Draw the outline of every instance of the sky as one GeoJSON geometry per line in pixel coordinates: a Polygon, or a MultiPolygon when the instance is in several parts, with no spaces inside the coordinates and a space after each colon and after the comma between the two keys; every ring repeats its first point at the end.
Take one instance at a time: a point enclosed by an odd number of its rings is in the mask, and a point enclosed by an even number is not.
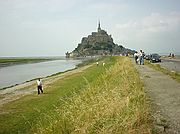
{"type": "Polygon", "coordinates": [[[91,34],[92,32],[97,31],[98,21],[100,20],[102,29],[106,30],[108,34],[111,34],[115,43],[134,50],[138,50],[142,49],[145,53],[176,53],[180,54],[180,0],[0,0],[0,57],[6,57],[13,56],[18,57],[25,56],[61,56],[65,55],[65,52],[74,50],[81,41],[82,37],[85,37],[91,34]]]}

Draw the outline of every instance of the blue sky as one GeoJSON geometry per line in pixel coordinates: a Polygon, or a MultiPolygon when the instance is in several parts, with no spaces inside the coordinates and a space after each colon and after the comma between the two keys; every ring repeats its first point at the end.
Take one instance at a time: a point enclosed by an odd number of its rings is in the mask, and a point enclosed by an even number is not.
{"type": "Polygon", "coordinates": [[[97,30],[97,24],[99,19],[101,22],[101,28],[105,30],[112,35],[114,42],[125,47],[137,50],[142,49],[147,53],[155,53],[153,52],[162,53],[180,53],[180,0],[98,0],[100,1],[94,0],[0,0],[0,56],[54,56],[63,55],[67,51],[71,51],[81,42],[81,38],[88,35],[97,30]]]}

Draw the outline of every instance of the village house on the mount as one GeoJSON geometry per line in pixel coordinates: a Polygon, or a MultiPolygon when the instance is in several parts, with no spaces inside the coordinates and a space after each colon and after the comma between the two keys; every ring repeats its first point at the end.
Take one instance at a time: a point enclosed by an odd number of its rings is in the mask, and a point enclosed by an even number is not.
{"type": "Polygon", "coordinates": [[[80,44],[78,44],[77,48],[70,53],[68,52],[67,51],[66,56],[67,58],[72,57],[83,57],[87,56],[104,55],[117,55],[125,53],[134,53],[134,51],[127,49],[120,45],[118,45],[113,42],[113,39],[110,34],[109,36],[106,31],[101,29],[101,26],[99,21],[98,25],[97,32],[92,32],[92,34],[87,37],[83,37],[80,44]]]}

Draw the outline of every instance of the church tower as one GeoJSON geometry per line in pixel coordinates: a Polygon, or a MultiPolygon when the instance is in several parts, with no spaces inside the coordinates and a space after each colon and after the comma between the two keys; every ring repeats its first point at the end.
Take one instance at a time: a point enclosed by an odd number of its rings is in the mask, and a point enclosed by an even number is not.
{"type": "Polygon", "coordinates": [[[100,22],[99,20],[98,27],[98,32],[100,32],[101,31],[100,22]]]}

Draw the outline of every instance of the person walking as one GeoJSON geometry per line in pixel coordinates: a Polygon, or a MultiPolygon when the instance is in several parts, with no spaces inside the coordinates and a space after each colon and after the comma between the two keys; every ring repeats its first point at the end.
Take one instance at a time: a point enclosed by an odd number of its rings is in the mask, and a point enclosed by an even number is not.
{"type": "Polygon", "coordinates": [[[37,84],[38,94],[40,94],[40,92],[43,93],[42,84],[42,82],[40,78],[37,80],[37,84]]]}
{"type": "Polygon", "coordinates": [[[138,64],[138,53],[136,51],[134,54],[135,63],[138,64]]]}

